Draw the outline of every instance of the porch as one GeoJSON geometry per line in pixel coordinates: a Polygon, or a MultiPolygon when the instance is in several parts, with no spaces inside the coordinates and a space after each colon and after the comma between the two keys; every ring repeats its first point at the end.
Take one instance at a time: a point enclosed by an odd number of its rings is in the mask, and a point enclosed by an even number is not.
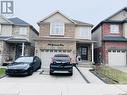
{"type": "Polygon", "coordinates": [[[76,44],[76,59],[78,64],[90,64],[94,63],[94,41],[89,40],[85,41],[87,40],[83,40],[81,41],[77,41],[76,44]],[[81,58],[79,59],[79,61],[77,57],[81,58]]]}
{"type": "Polygon", "coordinates": [[[11,63],[16,59],[21,56],[30,56],[30,52],[31,54],[30,49],[30,44],[27,40],[23,39],[11,39],[4,41],[3,48],[4,46],[2,57],[2,64],[5,65],[9,63],[11,63]]]}

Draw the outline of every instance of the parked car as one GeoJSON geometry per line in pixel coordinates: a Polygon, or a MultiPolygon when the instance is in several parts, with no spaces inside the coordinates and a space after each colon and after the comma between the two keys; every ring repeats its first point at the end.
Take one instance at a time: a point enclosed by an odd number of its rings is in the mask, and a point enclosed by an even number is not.
{"type": "Polygon", "coordinates": [[[7,66],[6,73],[6,74],[11,76],[14,75],[32,75],[34,71],[35,71],[41,68],[41,61],[39,57],[35,56],[33,57],[20,57],[14,61],[14,62],[7,66]]]}
{"type": "Polygon", "coordinates": [[[73,65],[71,63],[71,57],[70,59],[69,55],[65,54],[58,54],[54,55],[54,57],[52,59],[52,61],[50,65],[50,74],[51,76],[54,72],[55,74],[55,71],[68,71],[66,72],[70,73],[70,75],[73,75],[73,65]]]}

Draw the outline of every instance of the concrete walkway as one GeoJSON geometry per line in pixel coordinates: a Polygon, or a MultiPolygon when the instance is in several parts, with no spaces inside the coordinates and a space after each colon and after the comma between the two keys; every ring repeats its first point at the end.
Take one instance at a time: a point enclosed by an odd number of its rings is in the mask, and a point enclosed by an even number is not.
{"type": "Polygon", "coordinates": [[[104,82],[102,81],[89,71],[90,68],[78,67],[79,69],[82,73],[89,81],[90,83],[99,84],[104,84],[104,82]]]}

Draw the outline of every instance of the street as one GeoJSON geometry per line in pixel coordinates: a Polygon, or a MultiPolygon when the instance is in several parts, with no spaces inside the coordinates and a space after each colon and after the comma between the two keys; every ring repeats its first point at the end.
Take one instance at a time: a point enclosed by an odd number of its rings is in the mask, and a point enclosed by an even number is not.
{"type": "Polygon", "coordinates": [[[88,68],[83,68],[79,67],[80,71],[85,70],[83,71],[87,73],[83,73],[90,82],[90,84],[87,83],[83,78],[75,67],[74,68],[74,72],[73,76],[69,76],[65,74],[63,75],[56,75],[50,76],[47,72],[47,70],[45,73],[41,74],[42,70],[43,69],[41,69],[36,72],[31,76],[21,77],[11,77],[5,76],[4,78],[0,79],[0,86],[1,84],[0,91],[0,95],[43,95],[41,94],[46,95],[84,95],[86,92],[87,94],[88,95],[117,95],[123,93],[127,90],[126,87],[127,86],[123,86],[119,85],[120,86],[114,85],[104,84],[103,82],[96,78],[96,76],[95,76],[90,73],[88,68]]]}

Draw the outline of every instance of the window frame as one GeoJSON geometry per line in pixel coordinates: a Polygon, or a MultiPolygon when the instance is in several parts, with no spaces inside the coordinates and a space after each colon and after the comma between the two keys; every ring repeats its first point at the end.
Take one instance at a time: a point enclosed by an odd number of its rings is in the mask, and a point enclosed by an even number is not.
{"type": "Polygon", "coordinates": [[[20,27],[19,30],[19,35],[24,35],[28,35],[28,31],[27,27],[20,27]],[[26,29],[26,33],[21,31],[21,29],[24,29],[22,28],[26,29]],[[24,33],[25,33],[26,34],[24,34],[24,33]]]}
{"type": "Polygon", "coordinates": [[[61,22],[51,22],[50,25],[50,35],[57,36],[64,36],[65,28],[65,24],[61,22]],[[63,29],[62,33],[54,33],[53,30],[54,25],[52,24],[55,24],[58,23],[62,25],[62,29],[63,29]]]}
{"type": "Polygon", "coordinates": [[[117,24],[111,24],[110,27],[110,33],[116,34],[120,33],[119,25],[117,24]],[[116,27],[117,25],[117,32],[116,29],[113,28],[116,27]]]}

